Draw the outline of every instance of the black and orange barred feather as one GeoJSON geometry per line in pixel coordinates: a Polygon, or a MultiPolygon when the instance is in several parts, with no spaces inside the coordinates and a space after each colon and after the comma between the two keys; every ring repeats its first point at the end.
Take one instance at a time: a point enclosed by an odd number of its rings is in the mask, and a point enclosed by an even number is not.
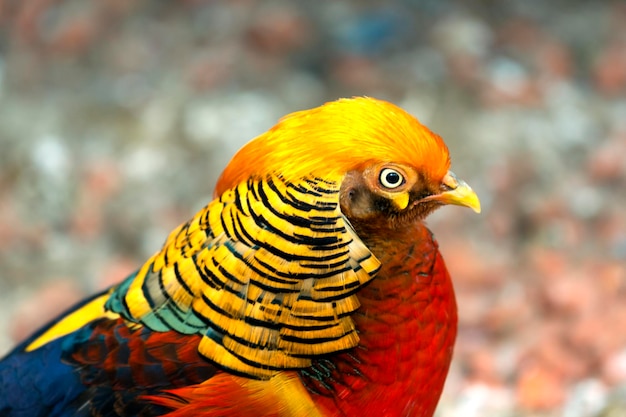
{"type": "Polygon", "coordinates": [[[307,177],[296,185],[275,174],[262,179],[252,179],[226,192],[202,210],[191,220],[172,232],[161,251],[153,256],[132,279],[129,286],[122,286],[113,292],[107,307],[129,321],[139,323],[157,331],[174,330],[184,334],[203,334],[198,351],[231,371],[259,378],[269,378],[278,370],[308,366],[312,357],[355,347],[359,340],[350,314],[360,306],[355,292],[375,275],[380,264],[352,230],[339,208],[337,183],[307,177]]]}

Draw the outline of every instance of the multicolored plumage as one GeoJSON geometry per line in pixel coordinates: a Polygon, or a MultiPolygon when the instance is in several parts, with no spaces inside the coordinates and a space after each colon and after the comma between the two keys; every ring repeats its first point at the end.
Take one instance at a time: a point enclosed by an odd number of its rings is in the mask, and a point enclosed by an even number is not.
{"type": "Polygon", "coordinates": [[[367,97],[341,100],[286,116],[273,128],[248,143],[235,155],[216,185],[216,199],[170,234],[162,249],[122,283],[80,304],[26,341],[0,362],[0,415],[17,416],[247,416],[324,416],[381,415],[431,416],[434,411],[449,367],[456,332],[457,312],[452,285],[434,239],[421,220],[442,204],[464,205],[479,211],[479,201],[470,187],[449,172],[449,153],[443,141],[409,114],[389,103],[367,97]]]}

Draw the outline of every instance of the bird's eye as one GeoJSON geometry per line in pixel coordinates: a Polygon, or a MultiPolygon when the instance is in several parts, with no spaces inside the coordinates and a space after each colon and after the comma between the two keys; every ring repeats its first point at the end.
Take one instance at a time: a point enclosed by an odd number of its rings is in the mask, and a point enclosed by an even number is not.
{"type": "Polygon", "coordinates": [[[386,168],[381,170],[379,178],[380,184],[389,189],[393,189],[398,187],[404,183],[404,178],[400,172],[390,168],[386,168]]]}

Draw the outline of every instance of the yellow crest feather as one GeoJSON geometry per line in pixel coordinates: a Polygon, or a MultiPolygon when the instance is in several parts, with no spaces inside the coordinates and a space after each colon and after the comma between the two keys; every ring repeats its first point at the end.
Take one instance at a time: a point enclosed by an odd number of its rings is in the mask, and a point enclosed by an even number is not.
{"type": "Polygon", "coordinates": [[[217,183],[216,190],[217,196],[247,179],[275,173],[289,180],[297,180],[306,176],[312,176],[331,181],[340,181],[347,171],[358,169],[372,162],[395,162],[410,165],[434,180],[442,179],[450,165],[448,149],[442,139],[423,125],[414,117],[402,109],[388,102],[371,98],[359,97],[350,99],[341,99],[313,109],[296,112],[284,117],[272,129],[249,142],[234,156],[217,183]]]}

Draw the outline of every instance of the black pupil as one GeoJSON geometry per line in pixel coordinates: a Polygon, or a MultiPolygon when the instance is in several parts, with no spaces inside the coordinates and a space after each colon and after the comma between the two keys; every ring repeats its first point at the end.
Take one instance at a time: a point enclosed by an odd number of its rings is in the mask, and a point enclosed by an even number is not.
{"type": "Polygon", "coordinates": [[[396,172],[390,172],[386,174],[386,180],[388,184],[394,185],[400,182],[401,179],[399,174],[396,172]]]}

